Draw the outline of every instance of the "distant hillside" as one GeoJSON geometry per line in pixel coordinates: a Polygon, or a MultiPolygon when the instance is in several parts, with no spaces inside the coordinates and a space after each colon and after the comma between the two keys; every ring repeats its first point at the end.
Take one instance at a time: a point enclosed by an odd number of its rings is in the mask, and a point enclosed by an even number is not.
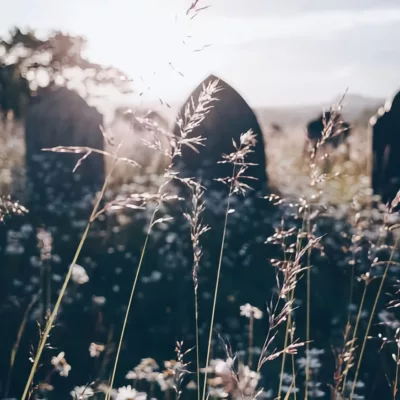
{"type": "MultiPolygon", "coordinates": [[[[330,102],[307,105],[292,105],[276,107],[260,107],[254,109],[261,125],[264,129],[274,123],[287,127],[299,126],[303,126],[310,120],[316,117],[324,109],[328,110],[331,105],[337,103],[342,96],[338,96],[330,102]]],[[[344,100],[342,112],[345,118],[351,122],[355,122],[361,119],[367,121],[385,101],[384,99],[374,98],[364,96],[356,94],[347,94],[344,100]]],[[[170,108],[163,104],[155,102],[151,104],[147,104],[145,108],[150,108],[160,113],[167,121],[171,127],[182,104],[171,103],[170,108]]],[[[110,102],[106,103],[103,99],[100,109],[105,114],[108,121],[112,120],[114,113],[113,109],[117,106],[128,106],[128,103],[121,102],[117,103],[110,102]]]]}
{"type": "MultiPolygon", "coordinates": [[[[272,107],[260,108],[254,109],[262,126],[269,126],[272,122],[282,126],[289,127],[303,125],[307,124],[307,122],[316,117],[324,110],[328,110],[332,104],[337,104],[341,97],[338,96],[329,103],[324,103],[304,106],[272,107]]],[[[375,113],[380,106],[384,104],[385,99],[372,98],[354,94],[347,94],[343,102],[342,115],[351,122],[355,122],[361,119],[367,119],[375,113]]]]}

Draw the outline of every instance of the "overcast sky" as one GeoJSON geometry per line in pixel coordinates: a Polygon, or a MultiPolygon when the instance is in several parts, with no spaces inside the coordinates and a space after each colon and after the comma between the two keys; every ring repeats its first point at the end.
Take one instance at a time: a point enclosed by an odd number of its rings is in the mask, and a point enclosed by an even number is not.
{"type": "Polygon", "coordinates": [[[50,29],[59,29],[86,36],[89,42],[87,54],[93,61],[115,65],[131,75],[140,91],[152,86],[146,95],[149,100],[160,96],[172,103],[182,101],[199,82],[211,72],[231,83],[253,106],[290,105],[330,101],[349,87],[349,92],[377,97],[389,97],[400,88],[400,1],[393,0],[200,0],[200,4],[212,6],[190,21],[184,18],[185,11],[192,0],[18,0],[4,1],[0,18],[0,32],[4,33],[13,25],[33,27],[44,33],[50,29]],[[200,52],[192,52],[207,44],[213,44],[200,52]],[[182,41],[187,35],[192,35],[183,46],[182,41]],[[173,70],[182,71],[184,77],[173,70]]]}

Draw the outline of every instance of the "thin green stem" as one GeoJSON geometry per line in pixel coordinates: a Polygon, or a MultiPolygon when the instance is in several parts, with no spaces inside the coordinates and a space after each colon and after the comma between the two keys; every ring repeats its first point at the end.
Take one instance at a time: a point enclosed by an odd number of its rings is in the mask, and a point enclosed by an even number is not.
{"type": "Polygon", "coordinates": [[[395,343],[397,344],[397,350],[396,367],[396,371],[394,384],[393,393],[393,400],[397,399],[396,398],[398,387],[399,366],[400,352],[400,350],[399,343],[395,343]]]}
{"type": "Polygon", "coordinates": [[[11,352],[10,361],[10,368],[7,381],[5,388],[5,397],[8,397],[9,390],[11,382],[12,375],[14,367],[16,354],[17,354],[22,336],[25,330],[25,329],[29,314],[33,306],[37,300],[38,299],[36,295],[32,298],[32,299],[27,308],[25,312],[19,329],[17,334],[17,338],[14,344],[11,352]]]}
{"type": "Polygon", "coordinates": [[[219,285],[221,268],[226,236],[227,224],[229,213],[230,205],[230,201],[232,189],[231,188],[228,198],[226,211],[225,216],[224,226],[220,251],[216,282],[212,311],[210,326],[208,344],[206,362],[205,375],[204,379],[202,400],[205,400],[207,384],[207,371],[209,363],[210,357],[212,337],[217,298],[219,285]]]}
{"type": "Polygon", "coordinates": [[[110,381],[110,384],[106,396],[106,400],[110,399],[112,389],[114,382],[117,367],[118,363],[123,340],[130,311],[132,302],[136,287],[138,279],[142,265],[148,241],[150,235],[154,220],[157,211],[157,207],[152,215],[147,232],[146,238],[142,249],[139,263],[136,272],[133,284],[128,303],[122,328],[118,346],[115,360],[113,370],[110,381]]]}
{"type": "Polygon", "coordinates": [[[388,262],[384,271],[374,303],[370,316],[364,338],[359,358],[355,375],[354,380],[352,385],[351,396],[349,397],[353,397],[356,384],[364,352],[369,333],[369,332],[376,309],[381,292],[390,266],[394,255],[395,250],[397,247],[400,237],[399,235],[396,240],[388,262]]]}
{"type": "Polygon", "coordinates": [[[48,260],[46,264],[46,309],[45,311],[46,315],[50,312],[51,304],[51,264],[49,260],[48,260]]]}
{"type": "MultiPolygon", "coordinates": [[[[368,280],[365,284],[361,301],[358,312],[351,342],[351,352],[353,352],[355,348],[355,344],[358,327],[360,320],[364,303],[366,297],[366,293],[368,284],[368,280]]],[[[355,255],[353,255],[353,260],[350,291],[349,301],[349,305],[351,305],[354,294],[354,288],[355,266],[355,255]]],[[[351,367],[350,365],[351,358],[350,358],[345,368],[343,375],[343,380],[341,392],[343,394],[345,390],[348,373],[351,367]]],[[[377,243],[377,247],[379,247],[383,240],[383,236],[380,232],[377,243]]],[[[351,311],[349,307],[348,317],[347,324],[350,326],[351,311]]],[[[370,207],[369,211],[371,212],[372,208],[370,207]]],[[[371,203],[368,204],[371,206],[371,203]]]]}
{"type": "MultiPolygon", "coordinates": [[[[286,358],[286,352],[283,352],[282,359],[280,375],[280,379],[278,391],[278,400],[281,396],[281,394],[283,382],[283,377],[285,364],[286,358]]],[[[289,315],[286,326],[285,336],[284,345],[284,350],[287,346],[288,338],[291,320],[291,319],[290,315],[289,315]]]]}
{"type": "Polygon", "coordinates": [[[196,365],[197,381],[197,392],[198,400],[200,400],[201,396],[200,387],[200,365],[199,344],[199,336],[198,305],[198,297],[197,288],[195,288],[195,319],[196,339],[196,359],[197,367],[196,365]]]}
{"type": "MultiPolygon", "coordinates": [[[[282,363],[281,367],[280,380],[278,392],[278,398],[280,398],[281,393],[282,389],[283,379],[284,370],[286,358],[286,353],[284,352],[282,356],[282,363]]],[[[287,322],[285,333],[284,348],[286,348],[288,339],[289,331],[291,328],[292,321],[291,319],[291,315],[289,315],[287,322]]],[[[301,235],[297,235],[296,242],[296,253],[297,255],[300,251],[301,246],[302,242],[301,235]]],[[[305,223],[305,219],[303,218],[301,231],[299,232],[304,232],[305,223]]],[[[290,295],[291,301],[293,300],[294,296],[294,289],[293,289],[290,295]]],[[[286,258],[286,254],[284,253],[285,262],[287,261],[286,258]]],[[[294,357],[293,355],[292,362],[293,363],[294,361],[294,357]]],[[[292,365],[293,370],[294,370],[294,366],[292,365]]]]}
{"type": "Polygon", "coordinates": [[[347,325],[351,324],[350,323],[351,315],[351,311],[350,307],[353,301],[354,291],[354,286],[355,268],[355,257],[353,257],[353,262],[351,276],[350,290],[349,299],[349,308],[348,312],[347,325]]]}
{"type": "MultiPolygon", "coordinates": [[[[292,354],[292,382],[294,390],[293,392],[294,398],[294,400],[296,400],[296,378],[295,361],[295,356],[296,355],[292,354]]],[[[293,342],[293,337],[292,340],[293,342]]]]}
{"type": "Polygon", "coordinates": [[[53,326],[54,321],[57,315],[63,298],[69,282],[71,278],[74,265],[77,261],[86,239],[95,215],[97,211],[104,194],[117,160],[114,160],[111,168],[103,184],[103,186],[96,202],[86,227],[83,233],[80,241],[72,261],[53,310],[48,319],[37,350],[35,357],[21,400],[25,400],[28,394],[45,345],[50,332],[53,326]]]}
{"type": "MultiPolygon", "coordinates": [[[[366,282],[365,284],[361,301],[356,320],[355,326],[353,332],[351,343],[351,347],[354,349],[358,327],[360,321],[366,295],[368,285],[366,282]]],[[[342,386],[342,393],[344,393],[348,372],[347,366],[346,369],[342,386]]]]}
{"type": "MultiPolygon", "coordinates": [[[[306,368],[305,395],[304,399],[307,400],[308,398],[308,388],[310,377],[310,370],[309,366],[310,362],[309,357],[310,332],[310,314],[311,292],[311,246],[307,251],[307,290],[306,321],[306,368]]],[[[307,235],[309,241],[310,239],[311,230],[310,227],[310,213],[308,213],[307,220],[307,235]]]]}
{"type": "Polygon", "coordinates": [[[254,327],[254,314],[252,311],[249,321],[249,335],[248,354],[248,366],[251,370],[252,365],[253,351],[253,347],[254,327]]]}
{"type": "Polygon", "coordinates": [[[40,302],[40,325],[44,324],[46,320],[46,308],[45,303],[46,303],[45,299],[46,295],[45,286],[44,281],[45,283],[45,271],[43,263],[42,263],[40,267],[40,293],[41,297],[40,302]]]}

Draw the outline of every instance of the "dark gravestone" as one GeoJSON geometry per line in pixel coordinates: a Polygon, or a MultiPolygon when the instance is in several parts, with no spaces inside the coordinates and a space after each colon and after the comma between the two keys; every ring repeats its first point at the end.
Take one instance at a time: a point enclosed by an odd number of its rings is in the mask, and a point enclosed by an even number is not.
{"type": "Polygon", "coordinates": [[[334,115],[330,112],[326,112],[321,114],[318,118],[309,122],[307,126],[307,140],[305,144],[304,152],[305,156],[308,152],[309,145],[316,146],[317,142],[321,141],[324,130],[327,129],[328,138],[325,144],[337,149],[341,144],[345,144],[347,147],[346,155],[349,156],[350,147],[349,145],[348,138],[351,132],[350,124],[344,121],[340,113],[335,113],[334,115]]]}
{"type": "MultiPolygon", "coordinates": [[[[214,95],[219,100],[212,103],[213,107],[199,126],[192,131],[190,137],[200,136],[205,139],[205,147],[201,147],[199,153],[195,153],[191,148],[184,146],[182,150],[182,157],[176,165],[182,177],[196,177],[207,189],[221,191],[222,185],[214,179],[227,177],[232,175],[232,166],[228,164],[218,164],[222,159],[222,155],[232,153],[234,149],[232,140],[239,144],[241,134],[252,129],[257,138],[257,143],[253,151],[246,158],[246,162],[257,164],[248,168],[246,174],[258,180],[245,181],[253,188],[254,192],[259,194],[266,193],[267,187],[266,162],[264,141],[260,126],[253,111],[239,93],[224,81],[219,79],[218,86],[222,89],[214,95]]],[[[219,78],[211,75],[200,84],[192,93],[190,97],[182,108],[181,113],[184,114],[186,104],[193,99],[196,108],[198,99],[203,87],[219,78]]],[[[179,136],[179,129],[176,125],[174,133],[179,136]]]]}
{"type": "Polygon", "coordinates": [[[58,146],[85,146],[97,149],[103,150],[103,137],[100,127],[103,121],[102,115],[94,108],[89,106],[83,98],[73,91],[65,88],[60,88],[53,90],[47,90],[33,99],[27,112],[25,124],[26,156],[27,175],[30,192],[30,209],[34,211],[58,215],[73,212],[77,206],[81,207],[85,201],[92,202],[95,194],[100,189],[104,179],[104,163],[103,156],[96,154],[91,154],[73,174],[73,170],[78,160],[84,154],[62,154],[42,151],[43,148],[50,148],[58,146]]]}
{"type": "Polygon", "coordinates": [[[371,123],[373,133],[373,152],[372,183],[373,193],[381,196],[383,202],[391,201],[395,196],[400,188],[400,159],[399,155],[400,143],[400,91],[393,99],[390,110],[386,111],[379,117],[371,123]]]}
{"type": "Polygon", "coordinates": [[[19,120],[22,116],[26,105],[30,96],[30,91],[28,79],[23,78],[18,70],[18,67],[14,64],[10,65],[0,65],[0,115],[4,123],[9,112],[11,111],[15,119],[19,120]]]}

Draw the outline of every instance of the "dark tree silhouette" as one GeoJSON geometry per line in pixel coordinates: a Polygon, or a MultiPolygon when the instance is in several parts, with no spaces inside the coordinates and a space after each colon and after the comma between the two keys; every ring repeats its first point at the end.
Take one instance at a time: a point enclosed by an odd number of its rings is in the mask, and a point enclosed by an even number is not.
{"type": "Polygon", "coordinates": [[[69,82],[79,80],[85,87],[87,95],[91,95],[91,90],[100,85],[111,85],[123,93],[131,91],[129,78],[120,70],[111,66],[103,66],[89,61],[81,55],[86,45],[86,41],[83,37],[71,35],[57,31],[51,33],[49,37],[43,40],[38,38],[32,29],[24,33],[18,28],[13,28],[10,32],[8,38],[0,38],[0,110],[4,115],[11,110],[17,118],[21,118],[24,105],[32,93],[36,91],[41,77],[43,81],[48,80],[43,84],[52,87],[59,85],[68,85],[69,82]],[[73,69],[74,74],[67,74],[73,69]]]}

